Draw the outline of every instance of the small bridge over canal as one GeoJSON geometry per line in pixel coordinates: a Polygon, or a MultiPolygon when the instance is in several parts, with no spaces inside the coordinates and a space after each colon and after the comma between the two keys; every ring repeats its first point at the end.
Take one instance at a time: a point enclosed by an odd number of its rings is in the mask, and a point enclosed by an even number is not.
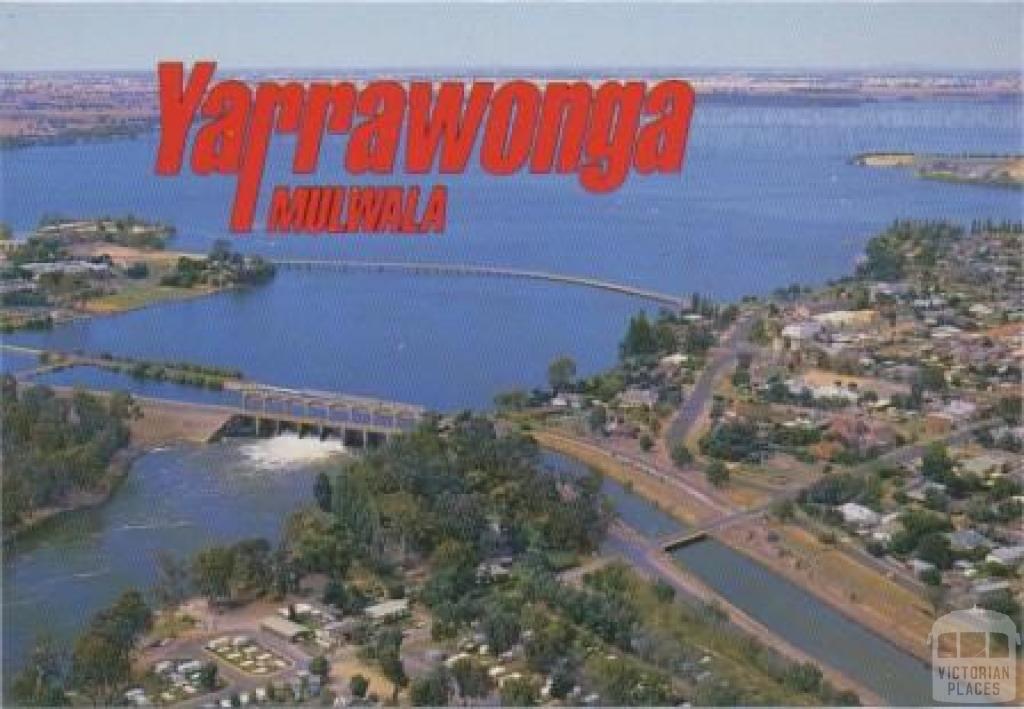
{"type": "Polygon", "coordinates": [[[689,307],[690,299],[629,285],[594,278],[562,274],[544,271],[456,263],[418,262],[393,262],[340,260],[271,259],[272,263],[278,267],[299,270],[330,270],[342,272],[394,273],[416,275],[459,276],[522,279],[566,284],[617,293],[650,301],[675,309],[689,307]]]}

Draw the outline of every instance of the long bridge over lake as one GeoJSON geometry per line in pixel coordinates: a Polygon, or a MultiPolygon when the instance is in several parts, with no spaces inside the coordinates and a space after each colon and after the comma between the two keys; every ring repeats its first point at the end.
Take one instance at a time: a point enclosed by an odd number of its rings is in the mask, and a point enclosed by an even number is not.
{"type": "Polygon", "coordinates": [[[416,275],[463,276],[521,279],[560,283],[617,293],[646,300],[677,309],[688,307],[690,299],[639,287],[595,278],[563,274],[545,271],[457,263],[336,260],[271,259],[271,263],[282,268],[301,270],[330,270],[342,272],[395,273],[416,275]]]}

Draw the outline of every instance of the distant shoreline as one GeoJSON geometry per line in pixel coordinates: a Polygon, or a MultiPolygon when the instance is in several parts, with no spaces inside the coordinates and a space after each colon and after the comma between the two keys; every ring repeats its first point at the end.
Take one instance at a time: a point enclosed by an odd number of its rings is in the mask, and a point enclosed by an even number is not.
{"type": "Polygon", "coordinates": [[[1015,154],[989,154],[973,153],[951,154],[928,154],[896,151],[892,152],[872,152],[855,155],[851,160],[851,164],[872,168],[900,168],[913,171],[915,177],[922,179],[1000,188],[1024,189],[1024,156],[1015,154]]]}

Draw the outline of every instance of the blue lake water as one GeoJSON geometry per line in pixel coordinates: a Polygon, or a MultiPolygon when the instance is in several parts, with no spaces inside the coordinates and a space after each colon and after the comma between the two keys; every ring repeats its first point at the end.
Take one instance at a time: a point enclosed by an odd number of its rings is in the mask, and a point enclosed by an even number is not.
{"type": "MultiPolygon", "coordinates": [[[[599,277],[682,294],[697,291],[728,299],[796,282],[817,283],[849,273],[869,236],[896,218],[1022,218],[1019,192],[916,180],[902,171],[875,170],[849,165],[850,156],[862,151],[1023,152],[1018,102],[896,102],[835,106],[699,103],[682,177],[632,178],[618,191],[604,196],[586,193],[572,176],[496,178],[474,171],[441,180],[450,186],[449,231],[440,237],[246,235],[235,240],[239,248],[271,256],[419,260],[511,265],[599,277]]],[[[584,374],[611,363],[627,317],[644,305],[641,301],[562,286],[461,278],[285,273],[270,287],[68,325],[50,333],[18,334],[13,341],[236,366],[269,383],[308,386],[399,398],[444,409],[486,405],[502,388],[543,384],[546,362],[561,353],[576,357],[584,374]]],[[[225,232],[235,182],[228,177],[153,176],[156,135],[139,139],[3,152],[1,216],[18,230],[31,229],[44,214],[84,215],[132,213],[174,223],[180,232],[172,247],[202,251],[225,232]]],[[[298,182],[290,172],[288,140],[280,140],[271,153],[264,185],[298,182]]],[[[340,144],[325,143],[318,183],[351,182],[339,167],[340,144]]]]}

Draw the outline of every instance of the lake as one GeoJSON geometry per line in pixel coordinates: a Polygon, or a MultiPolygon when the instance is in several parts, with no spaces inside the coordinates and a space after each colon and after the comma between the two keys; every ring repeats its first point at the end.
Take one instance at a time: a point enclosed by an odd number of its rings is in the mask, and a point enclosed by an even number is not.
{"type": "MultiPolygon", "coordinates": [[[[443,236],[269,236],[257,233],[234,240],[239,249],[269,256],[444,261],[530,268],[597,277],[682,295],[697,292],[730,299],[796,282],[817,284],[850,272],[868,237],[896,218],[1022,218],[1019,192],[917,180],[900,171],[873,170],[848,164],[852,154],[873,150],[1022,152],[1021,106],[1011,101],[981,103],[949,102],[886,102],[831,106],[698,102],[683,176],[630,179],[622,189],[607,195],[586,194],[573,176],[491,177],[475,171],[442,180],[450,187],[449,229],[443,236]]],[[[393,398],[445,410],[487,406],[501,389],[543,385],[548,361],[565,353],[575,358],[583,375],[610,365],[629,316],[647,305],[636,299],[560,285],[475,278],[288,272],[266,287],[66,325],[48,333],[17,333],[9,341],[45,347],[71,348],[238,367],[265,383],[330,389],[393,398]]],[[[235,183],[226,177],[154,176],[155,134],[140,139],[2,152],[2,219],[20,231],[32,228],[44,214],[87,215],[131,213],[176,224],[179,233],[171,248],[205,251],[225,231],[235,183]]],[[[271,152],[264,185],[299,182],[289,173],[289,141],[281,140],[271,152]]],[[[321,172],[311,182],[348,182],[339,165],[340,144],[324,146],[321,172]]]]}

